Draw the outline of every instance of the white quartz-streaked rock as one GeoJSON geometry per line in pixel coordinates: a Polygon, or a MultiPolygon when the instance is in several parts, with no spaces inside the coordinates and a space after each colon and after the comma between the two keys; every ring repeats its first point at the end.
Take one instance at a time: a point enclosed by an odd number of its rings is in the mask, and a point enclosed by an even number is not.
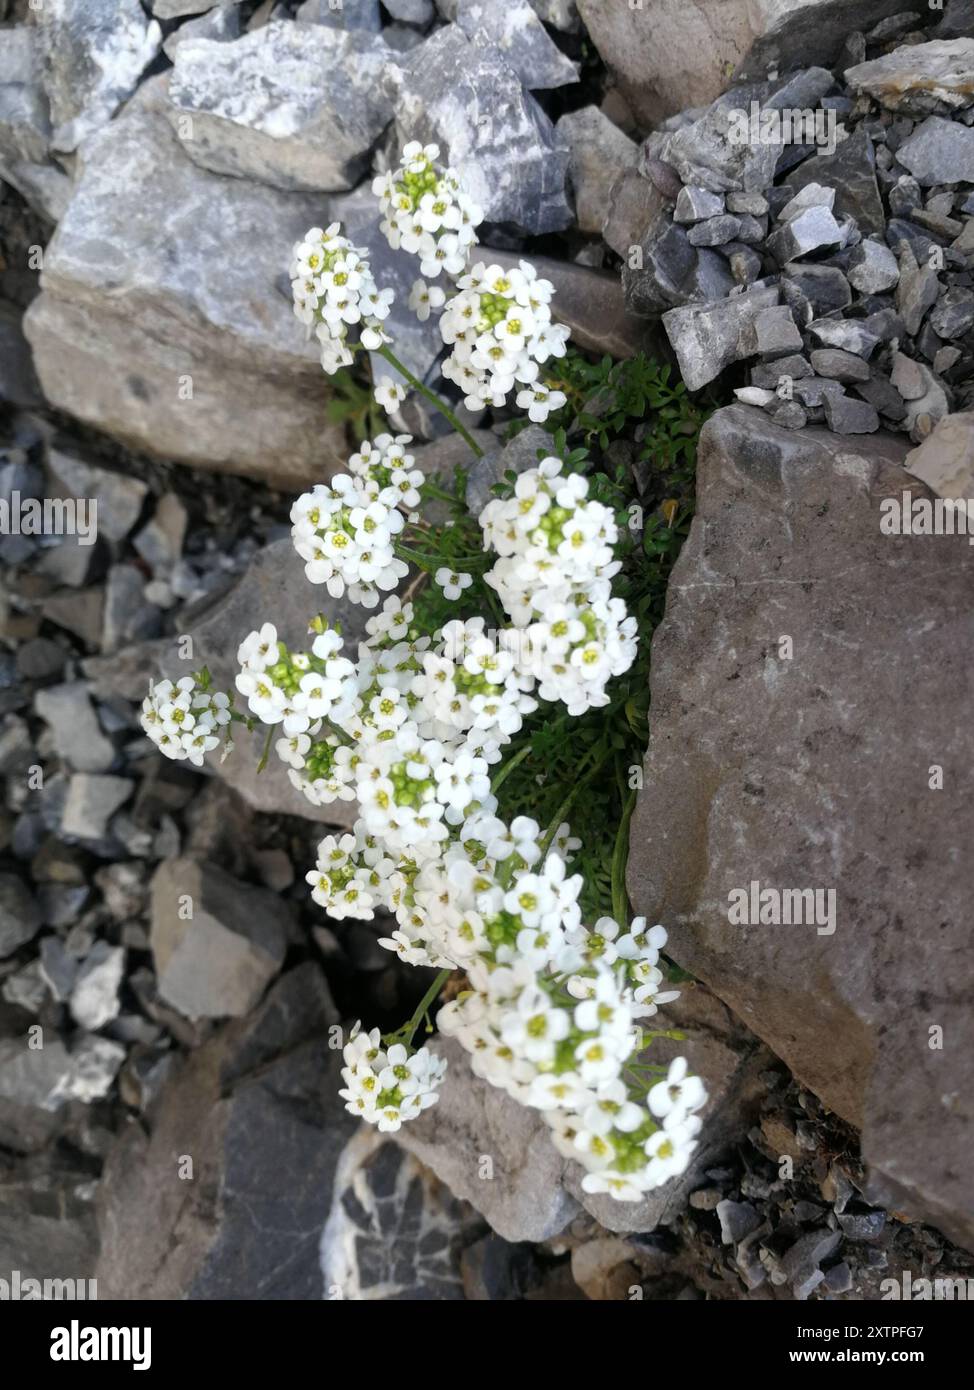
{"type": "Polygon", "coordinates": [[[483,208],[487,222],[510,222],[525,233],[536,234],[563,229],[573,221],[566,192],[569,151],[555,131],[550,120],[500,54],[469,41],[457,25],[448,25],[390,65],[388,79],[401,139],[438,143],[445,160],[456,170],[467,192],[483,208]]]}
{"type": "Polygon", "coordinates": [[[497,50],[517,73],[527,90],[548,89],[579,81],[575,66],[550,37],[528,0],[458,0],[456,21],[467,37],[497,50]]]}
{"type": "Polygon", "coordinates": [[[974,100],[974,38],[964,37],[948,40],[936,40],[914,45],[909,44],[846,70],[844,79],[854,92],[868,94],[888,108],[916,115],[960,109],[970,106],[974,100]]]}
{"type": "Polygon", "coordinates": [[[231,43],[202,39],[187,40],[177,47],[169,89],[171,121],[186,154],[196,163],[217,173],[252,178],[287,191],[337,191],[352,188],[365,170],[368,154],[393,114],[379,83],[390,56],[384,44],[374,36],[320,26],[273,21],[231,43]]]}
{"type": "Polygon", "coordinates": [[[46,0],[36,12],[44,60],[44,83],[50,104],[54,150],[73,152],[84,138],[108,122],[133,91],[161,47],[162,33],[158,21],[148,19],[137,0],[46,0]]]}
{"type": "Polygon", "coordinates": [[[74,195],[45,254],[42,291],[24,318],[44,392],[53,404],[138,447],[199,466],[269,477],[281,487],[329,474],[337,461],[341,430],[327,419],[328,390],[316,349],[293,314],[286,274],[291,249],[309,227],[328,219],[320,197],[280,192],[239,179],[222,178],[188,161],[163,110],[164,77],[146,85],[124,113],[84,144],[74,195]]]}

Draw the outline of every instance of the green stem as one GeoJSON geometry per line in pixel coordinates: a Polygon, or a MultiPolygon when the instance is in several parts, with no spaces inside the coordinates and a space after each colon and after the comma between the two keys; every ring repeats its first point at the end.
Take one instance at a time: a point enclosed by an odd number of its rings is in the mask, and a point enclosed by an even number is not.
{"type": "Polygon", "coordinates": [[[611,894],[613,917],[625,930],[629,919],[629,902],[626,888],[625,877],[628,854],[628,838],[629,826],[636,800],[636,792],[633,788],[626,799],[615,841],[611,865],[611,894]]]}
{"type": "Polygon", "coordinates": [[[504,764],[491,784],[491,792],[495,794],[508,776],[533,750],[530,741],[504,764]]]}
{"type": "Polygon", "coordinates": [[[268,726],[268,730],[261,758],[257,767],[257,774],[261,773],[267,765],[275,726],[268,726]]]}
{"type": "Polygon", "coordinates": [[[442,989],[446,981],[453,972],[451,968],[445,968],[439,972],[424,995],[410,1019],[395,1032],[383,1038],[383,1042],[390,1046],[396,1043],[402,1043],[408,1047],[412,1044],[413,1038],[423,1019],[442,989]]]}
{"type": "Polygon", "coordinates": [[[415,390],[424,396],[435,408],[439,410],[466,442],[476,457],[482,457],[484,453],[450,408],[433,392],[429,389],[399,361],[387,344],[378,348],[378,354],[391,364],[410,385],[415,390]]]}

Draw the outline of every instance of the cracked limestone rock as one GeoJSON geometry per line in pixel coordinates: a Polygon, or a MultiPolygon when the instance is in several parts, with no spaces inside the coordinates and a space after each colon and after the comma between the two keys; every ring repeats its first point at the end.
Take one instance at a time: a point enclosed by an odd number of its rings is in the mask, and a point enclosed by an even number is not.
{"type": "Polygon", "coordinates": [[[889,53],[847,69],[844,79],[854,92],[867,94],[889,109],[913,115],[948,112],[969,107],[974,101],[974,38],[967,37],[902,46],[889,53]]]}
{"type": "Polygon", "coordinates": [[[575,197],[577,225],[586,234],[601,234],[610,204],[610,194],[616,182],[624,172],[635,167],[639,148],[594,105],[566,114],[557,121],[556,132],[567,144],[570,152],[570,175],[575,197]]]}
{"type": "Polygon", "coordinates": [[[162,34],[158,21],[148,19],[137,0],[114,0],[108,5],[102,0],[46,0],[36,11],[44,60],[44,84],[50,104],[54,150],[73,152],[86,137],[111,120],[118,108],[134,91],[142,75],[161,48],[162,34]]]}
{"type": "Polygon", "coordinates": [[[25,316],[24,329],[45,394],[52,404],[137,448],[193,465],[265,477],[281,488],[328,475],[345,451],[343,431],[328,421],[327,392],[316,349],[293,314],[286,271],[293,244],[323,217],[320,196],[282,193],[241,179],[225,179],[190,162],[166,117],[165,78],[147,83],[119,117],[84,142],[74,195],[45,253],[42,289],[25,316]],[[260,249],[260,253],[226,254],[229,245],[260,249]]]}
{"type": "Polygon", "coordinates": [[[390,56],[384,44],[373,36],[319,26],[299,26],[279,19],[230,43],[207,39],[185,40],[177,48],[169,88],[170,120],[185,152],[194,162],[217,173],[250,178],[287,191],[338,191],[351,188],[365,171],[368,154],[392,116],[391,105],[381,91],[380,80],[390,56]]]}
{"type": "Polygon", "coordinates": [[[569,150],[540,106],[523,87],[517,75],[498,52],[471,42],[457,25],[448,25],[390,65],[386,77],[402,142],[414,139],[439,145],[445,162],[455,169],[467,192],[483,209],[487,222],[509,222],[524,233],[537,234],[565,229],[573,220],[566,190],[569,150]]]}
{"type": "Polygon", "coordinates": [[[777,287],[757,287],[725,299],[673,309],[662,315],[662,324],[677,355],[683,379],[689,390],[696,390],[715,378],[728,365],[752,355],[756,351],[755,322],[761,312],[778,304],[779,294],[777,287]]]}
{"type": "Polygon", "coordinates": [[[550,89],[577,82],[579,78],[575,65],[558,47],[548,34],[528,0],[458,0],[456,23],[470,39],[497,50],[518,75],[527,90],[550,89]]]}

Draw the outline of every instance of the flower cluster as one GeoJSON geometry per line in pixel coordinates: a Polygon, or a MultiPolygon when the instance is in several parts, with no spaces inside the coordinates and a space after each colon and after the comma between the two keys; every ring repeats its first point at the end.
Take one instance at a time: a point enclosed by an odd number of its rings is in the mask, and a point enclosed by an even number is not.
{"type": "Polygon", "coordinates": [[[378,1028],[367,1034],[359,1031],[360,1025],[356,1024],[350,1040],[343,1049],[344,1066],[341,1073],[346,1086],[338,1092],[346,1102],[346,1109],[353,1114],[376,1124],[381,1132],[395,1132],[404,1121],[415,1117],[438,1100],[438,1087],[446,1071],[446,1063],[423,1047],[410,1055],[403,1044],[394,1044],[384,1051],[378,1028]]]}
{"type": "Polygon", "coordinates": [[[295,315],[315,333],[321,345],[321,361],[324,371],[330,375],[353,361],[348,336],[350,327],[358,326],[360,345],[369,350],[376,350],[389,340],[383,329],[383,322],[388,317],[394,297],[392,289],[379,290],[372,276],[367,250],[355,247],[341,232],[337,221],[324,230],[314,226],[294,248],[290,270],[295,315]]]}
{"type": "Polygon", "coordinates": [[[452,170],[435,167],[441,150],[434,144],[424,146],[415,141],[405,144],[399,168],[374,178],[372,189],[379,202],[383,217],[380,226],[391,247],[420,257],[422,276],[436,278],[442,270],[453,277],[464,272],[469,251],[477,240],[475,228],[483,219],[482,209],[464,193],[458,178],[452,170]]]}
{"type": "Polygon", "coordinates": [[[562,461],[552,456],[519,476],[511,499],[492,498],[480,515],[485,547],[492,547],[500,557],[486,576],[515,625],[524,630],[523,667],[537,682],[541,699],[564,702],[572,716],[607,703],[606,681],[630,668],[637,652],[636,620],[628,615],[623,600],[612,596],[611,581],[621,567],[612,550],[619,538],[614,514],[608,507],[588,497],[589,481],[578,473],[562,476],[562,461]]]}
{"type": "Polygon", "coordinates": [[[564,356],[570,330],[552,322],[549,304],[555,290],[550,282],[538,277],[534,266],[522,260],[518,269],[503,270],[500,266],[478,263],[458,279],[459,292],[446,303],[440,322],[442,338],[453,350],[442,366],[442,374],[461,389],[467,409],[480,412],[485,406],[502,407],[517,382],[527,391],[518,395],[519,402],[530,397],[535,421],[540,421],[566,401],[561,392],[551,393],[538,382],[540,367],[552,357],[564,356]]]}
{"type": "MultiPolygon", "coordinates": [[[[206,754],[220,744],[220,734],[231,722],[230,699],[226,693],[211,690],[194,676],[184,676],[174,683],[168,678],[150,686],[149,694],[143,702],[140,722],[143,729],[160,751],[173,760],[188,760],[198,766],[202,766],[206,754]]],[[[227,738],[225,753],[232,750],[232,742],[227,738]]]]}
{"type": "Polygon", "coordinates": [[[366,441],[348,461],[348,473],[337,474],[327,485],[320,484],[300,496],[291,508],[292,536],[297,552],[305,562],[305,574],[312,584],[325,584],[331,597],[341,598],[347,587],[350,601],[372,608],[379,604],[380,592],[393,590],[408,571],[408,566],[394,555],[394,539],[403,528],[406,513],[419,505],[422,473],[413,467],[413,458],[404,451],[410,436],[379,435],[374,442],[366,441]]]}
{"type": "MultiPolygon", "coordinates": [[[[636,656],[636,622],[613,589],[619,535],[614,512],[592,495],[588,479],[552,456],[519,477],[510,496],[489,501],[479,518],[485,549],[496,557],[483,579],[496,592],[510,625],[494,631],[481,616],[455,619],[432,631],[419,626],[412,601],[393,592],[407,573],[415,522],[424,477],[406,450],[411,438],[385,434],[361,444],[343,473],[301,495],[291,508],[292,538],[310,582],[373,611],[355,651],[346,651],[341,631],[315,618],[307,651],[291,651],[269,622],[248,635],[239,648],[236,690],[246,699],[250,718],[280,732],[273,746],[295,787],[314,805],[355,800],[360,811],[349,832],[323,837],[307,880],[313,900],[336,919],[392,919],[381,944],[410,964],[465,972],[466,985],[438,1014],[439,1028],[470,1052],[472,1070],[543,1116],[559,1151],[583,1165],[585,1190],[631,1201],[684,1169],[696,1145],[705,1090],[679,1057],[667,1069],[645,1062],[646,1020],[676,995],[666,989],[660,957],[667,933],[637,917],[628,927],[606,915],[587,928],[578,903],[583,879],[570,868],[581,843],[558,815],[546,830],[528,816],[502,819],[497,794],[504,751],[540,702],[562,702],[572,716],[608,704],[607,681],[628,669],[636,656]]],[[[418,279],[409,300],[421,319],[443,304],[439,329],[452,350],[443,370],[473,410],[504,405],[509,395],[538,422],[565,404],[565,395],[540,381],[542,364],[564,354],[569,330],[551,321],[552,287],[524,260],[516,270],[466,262],[482,215],[451,172],[437,167],[438,148],[411,143],[398,168],[374,181],[389,244],[419,256],[424,277],[457,276],[454,298],[418,279]]],[[[376,289],[366,257],[333,226],[312,230],[295,251],[291,269],[296,314],[319,335],[326,372],[352,361],[349,327],[357,324],[361,346],[392,358],[383,327],[393,293],[376,289]]],[[[410,1051],[416,1020],[389,1038],[355,1029],[344,1050],[342,1095],[350,1112],[391,1132],[435,1102],[447,1064],[428,1048],[410,1051]]],[[[229,697],[209,692],[209,677],[153,687],[143,709],[143,725],[168,756],[199,760],[234,717],[229,697]]],[[[481,571],[475,556],[464,556],[474,573],[445,564],[430,569],[445,598],[469,604],[481,571]]],[[[384,377],[374,396],[390,412],[402,403],[404,387],[384,377]]]]}

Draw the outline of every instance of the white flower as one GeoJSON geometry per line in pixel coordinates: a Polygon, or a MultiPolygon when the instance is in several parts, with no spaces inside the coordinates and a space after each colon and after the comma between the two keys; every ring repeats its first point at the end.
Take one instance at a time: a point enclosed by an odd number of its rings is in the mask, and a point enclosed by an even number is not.
{"type": "Polygon", "coordinates": [[[567,397],[563,392],[547,388],[536,381],[534,384],[521,390],[516,397],[516,405],[521,409],[526,410],[531,421],[537,423],[543,423],[550,413],[558,410],[567,403],[567,397]]]}
{"type": "Polygon", "coordinates": [[[448,600],[455,600],[459,598],[464,590],[472,584],[473,580],[472,575],[461,572],[453,572],[447,567],[440,567],[435,573],[434,577],[435,583],[443,589],[444,595],[448,600]]]}
{"type": "Polygon", "coordinates": [[[656,1117],[666,1117],[674,1113],[682,1117],[701,1107],[706,1102],[706,1091],[699,1077],[687,1075],[688,1067],[685,1057],[677,1057],[670,1065],[666,1079],[652,1087],[647,1098],[650,1110],[656,1117]]]}
{"type": "Polygon", "coordinates": [[[394,413],[405,399],[407,394],[405,386],[386,376],[381,378],[375,387],[374,396],[377,403],[390,414],[394,413]]]}
{"type": "Polygon", "coordinates": [[[429,287],[424,280],[420,278],[415,281],[412,287],[408,302],[409,306],[415,313],[419,321],[424,322],[428,319],[432,310],[441,308],[445,300],[445,292],[438,286],[429,287]]]}
{"type": "Polygon", "coordinates": [[[294,313],[318,339],[321,346],[321,364],[326,373],[331,374],[352,362],[354,344],[349,336],[349,328],[357,328],[363,348],[374,351],[387,340],[381,324],[388,315],[394,295],[392,290],[379,290],[373,279],[366,250],[354,247],[341,233],[337,221],[324,230],[314,226],[293,249],[290,271],[294,313]]]}

